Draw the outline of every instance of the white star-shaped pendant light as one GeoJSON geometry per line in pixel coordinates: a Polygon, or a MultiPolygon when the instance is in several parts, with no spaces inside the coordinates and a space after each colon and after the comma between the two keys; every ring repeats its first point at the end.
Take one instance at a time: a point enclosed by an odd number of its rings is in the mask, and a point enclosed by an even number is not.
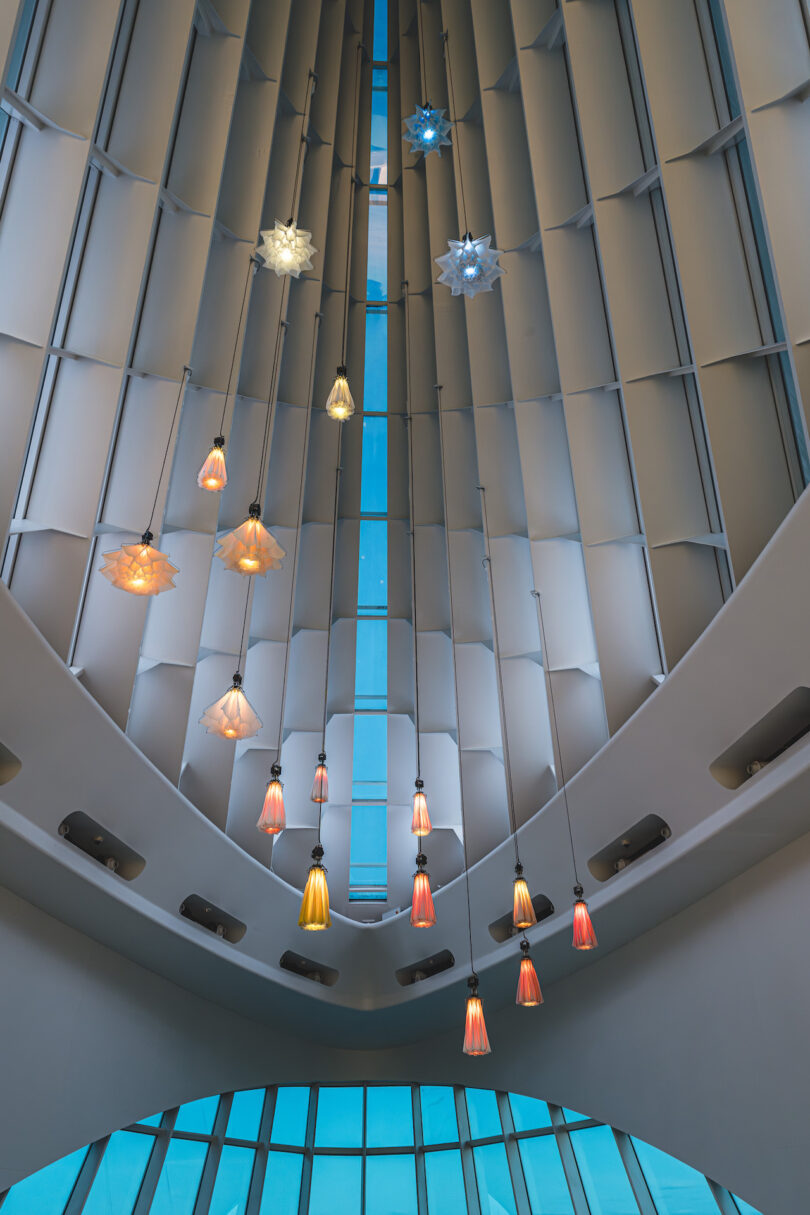
{"type": "Polygon", "coordinates": [[[268,268],[272,269],[280,277],[286,274],[298,278],[302,270],[309,270],[313,268],[310,258],[317,251],[311,243],[312,232],[297,228],[295,221],[291,218],[286,224],[276,219],[273,229],[260,231],[262,242],[257,249],[257,254],[268,268]]]}
{"type": "Polygon", "coordinates": [[[423,106],[417,105],[413,115],[405,119],[406,134],[402,138],[411,142],[411,154],[421,152],[426,155],[435,149],[441,157],[441,146],[450,146],[450,140],[447,136],[452,126],[451,122],[444,117],[445,109],[432,109],[429,101],[423,106]]]}
{"type": "Polygon", "coordinates": [[[495,280],[506,272],[497,263],[502,251],[491,248],[491,235],[474,239],[469,231],[458,241],[448,240],[449,252],[435,259],[442,271],[438,281],[450,287],[453,296],[463,294],[471,298],[483,291],[491,291],[495,280]]]}

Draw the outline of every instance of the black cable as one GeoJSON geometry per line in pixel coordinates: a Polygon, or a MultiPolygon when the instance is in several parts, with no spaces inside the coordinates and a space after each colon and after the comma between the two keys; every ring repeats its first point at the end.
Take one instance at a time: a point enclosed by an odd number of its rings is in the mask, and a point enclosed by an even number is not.
{"type": "Polygon", "coordinates": [[[283,318],[284,312],[285,294],[289,281],[289,275],[284,275],[282,285],[275,344],[263,438],[259,464],[257,485],[254,502],[261,504],[261,493],[265,472],[265,462],[268,452],[271,419],[280,366],[280,351],[284,333],[286,329],[286,323],[283,318]]]}
{"type": "Polygon", "coordinates": [[[231,390],[233,376],[246,304],[251,277],[258,269],[260,263],[251,255],[249,263],[242,300],[227,384],[225,397],[219,431],[219,436],[223,436],[228,401],[231,390]]]}
{"type": "Polygon", "coordinates": [[[547,648],[540,592],[532,589],[531,593],[536,601],[540,628],[543,663],[547,673],[549,697],[559,765],[560,783],[563,795],[569,835],[575,881],[576,886],[580,885],[578,876],[570,813],[567,794],[567,783],[564,775],[563,762],[554,697],[550,660],[547,648]]]}
{"type": "Polygon", "coordinates": [[[454,91],[451,61],[449,49],[449,34],[446,30],[443,35],[445,46],[445,56],[450,94],[450,101],[451,109],[450,118],[456,132],[456,138],[453,142],[456,155],[463,216],[464,236],[469,232],[463,176],[461,153],[461,127],[457,117],[456,105],[454,91]]]}
{"type": "Polygon", "coordinates": [[[247,586],[246,599],[243,620],[236,674],[239,675],[242,667],[242,659],[249,607],[251,595],[251,579],[247,578],[247,586]]]}
{"type": "Polygon", "coordinates": [[[359,98],[363,44],[358,42],[355,81],[354,123],[352,139],[351,169],[349,203],[349,221],[346,260],[343,321],[341,355],[341,366],[345,366],[347,341],[350,277],[354,219],[354,203],[357,177],[356,170],[356,161],[359,119],[359,98]]]}
{"type": "Polygon", "coordinates": [[[427,84],[423,21],[422,8],[422,0],[416,0],[417,27],[420,52],[419,50],[422,81],[423,95],[423,106],[426,107],[430,104],[428,99],[427,84]]]}
{"type": "Polygon", "coordinates": [[[184,366],[183,373],[179,387],[171,424],[167,439],[154,499],[145,534],[149,534],[151,539],[151,532],[160,491],[177,418],[178,412],[185,388],[192,370],[189,366],[184,366]]]}
{"type": "Polygon", "coordinates": [[[408,435],[409,489],[410,536],[413,647],[415,691],[414,700],[414,719],[416,739],[416,760],[417,780],[421,780],[421,746],[420,739],[418,642],[416,608],[416,561],[414,467],[413,420],[411,393],[411,355],[408,281],[403,282],[405,290],[406,399],[406,412],[405,419],[408,435]]]}
{"type": "Polygon", "coordinates": [[[298,195],[299,181],[303,164],[304,150],[307,145],[307,135],[306,130],[307,112],[317,81],[317,77],[313,70],[309,68],[308,72],[306,96],[303,110],[301,135],[298,152],[296,169],[294,180],[290,213],[290,222],[294,222],[297,218],[297,210],[299,203],[298,195]]]}
{"type": "Polygon", "coordinates": [[[325,739],[327,719],[328,697],[328,685],[332,630],[332,619],[334,599],[336,559],[336,549],[338,525],[338,515],[340,484],[342,469],[340,462],[341,456],[343,428],[339,427],[337,461],[335,473],[335,485],[332,548],[330,582],[329,609],[328,615],[326,661],[324,683],[324,700],[321,753],[325,752],[325,739]]]}

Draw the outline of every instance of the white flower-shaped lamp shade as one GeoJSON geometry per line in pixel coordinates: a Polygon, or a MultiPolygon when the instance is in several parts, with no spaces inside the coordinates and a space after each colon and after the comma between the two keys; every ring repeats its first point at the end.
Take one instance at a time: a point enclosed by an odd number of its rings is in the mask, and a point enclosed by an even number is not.
{"type": "Polygon", "coordinates": [[[173,576],[179,572],[166,555],[151,546],[152,533],[148,531],[143,534],[140,543],[123,545],[119,549],[102,554],[105,565],[100,568],[100,572],[114,587],[138,596],[155,595],[175,587],[173,576]]]}
{"type": "Polygon", "coordinates": [[[506,272],[497,263],[502,251],[491,248],[491,235],[475,238],[468,232],[460,241],[448,240],[449,252],[435,259],[442,271],[438,281],[450,287],[453,296],[463,294],[471,298],[483,291],[491,291],[495,280],[506,272]]]}
{"type": "Polygon", "coordinates": [[[435,150],[441,157],[441,146],[450,146],[450,139],[447,137],[452,125],[444,116],[445,109],[433,109],[428,101],[424,106],[417,105],[414,114],[404,120],[406,131],[402,138],[412,144],[410,150],[412,154],[421,152],[426,155],[435,150]]]}
{"type": "Polygon", "coordinates": [[[206,727],[207,732],[229,740],[240,740],[255,736],[262,727],[262,722],[250,704],[241,686],[242,682],[241,674],[236,673],[231,688],[218,700],[206,708],[199,722],[206,727]]]}
{"type": "Polygon", "coordinates": [[[216,555],[224,564],[226,568],[244,576],[259,575],[264,576],[271,569],[279,569],[285,552],[261,522],[258,516],[258,505],[252,504],[250,510],[250,517],[236,529],[223,537],[216,555]]]}
{"type": "Polygon", "coordinates": [[[338,367],[335,381],[326,403],[326,411],[330,418],[342,422],[346,420],[354,414],[355,406],[348,382],[346,367],[342,365],[338,367]]]}
{"type": "Polygon", "coordinates": [[[299,229],[292,218],[286,224],[276,219],[273,229],[260,231],[261,243],[257,249],[257,254],[267,268],[274,270],[277,276],[290,275],[298,279],[302,270],[311,270],[313,266],[310,259],[317,251],[311,243],[312,232],[303,229],[299,229]]]}

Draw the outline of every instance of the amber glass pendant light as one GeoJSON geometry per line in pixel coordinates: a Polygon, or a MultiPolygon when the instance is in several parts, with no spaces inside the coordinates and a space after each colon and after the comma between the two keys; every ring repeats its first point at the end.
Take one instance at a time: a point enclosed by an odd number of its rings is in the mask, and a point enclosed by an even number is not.
{"type": "Polygon", "coordinates": [[[320,841],[312,851],[313,863],[310,867],[302,900],[298,923],[300,928],[309,931],[325,930],[331,926],[328,889],[326,877],[326,870],[322,863],[324,851],[320,841]]]}
{"type": "Polygon", "coordinates": [[[467,999],[463,1053],[470,1056],[482,1056],[491,1053],[491,1047],[489,1041],[484,1017],[482,1000],[479,995],[478,984],[478,976],[474,973],[468,980],[469,993],[467,999]]]}
{"type": "Polygon", "coordinates": [[[521,949],[522,953],[516,997],[516,1004],[525,1007],[534,1007],[543,1003],[543,998],[535,968],[531,959],[529,942],[524,938],[521,942],[521,949]]]}
{"type": "Polygon", "coordinates": [[[282,769],[278,763],[274,763],[271,768],[271,778],[268,784],[261,813],[256,827],[269,835],[279,834],[286,826],[286,820],[283,793],[283,786],[280,778],[282,769]]]}
{"type": "Polygon", "coordinates": [[[411,833],[416,836],[423,838],[429,835],[432,829],[424,787],[424,782],[418,777],[415,782],[416,788],[413,797],[413,809],[411,833]]]}
{"type": "Polygon", "coordinates": [[[537,922],[527,883],[523,875],[523,865],[518,861],[515,867],[515,877],[513,887],[513,924],[516,930],[524,930],[537,922]]]}
{"type": "Polygon", "coordinates": [[[594,949],[598,946],[598,942],[584,897],[584,891],[582,886],[578,884],[574,887],[575,901],[573,915],[573,947],[578,950],[587,951],[594,949]]]}
{"type": "Polygon", "coordinates": [[[329,798],[328,772],[326,764],[326,754],[323,750],[319,755],[311,792],[310,798],[312,802],[320,804],[328,802],[329,798]]]}
{"type": "Polygon", "coordinates": [[[236,529],[223,537],[216,555],[222,561],[226,568],[245,576],[264,576],[271,570],[280,569],[285,552],[262,523],[260,517],[261,509],[258,501],[250,505],[248,519],[236,529]]]}
{"type": "Polygon", "coordinates": [[[436,922],[436,915],[431,891],[429,874],[424,870],[428,860],[421,851],[416,858],[417,870],[414,876],[411,915],[410,920],[411,926],[425,928],[435,926],[436,922]]]}
{"type": "Polygon", "coordinates": [[[103,576],[116,588],[137,596],[153,596],[175,587],[173,577],[180,571],[171,562],[167,555],[152,546],[153,534],[152,527],[169,451],[175,431],[178,414],[184,391],[191,374],[191,367],[185,366],[180,384],[149,520],[139,543],[121,545],[120,549],[101,554],[105,565],[98,567],[103,576]]]}

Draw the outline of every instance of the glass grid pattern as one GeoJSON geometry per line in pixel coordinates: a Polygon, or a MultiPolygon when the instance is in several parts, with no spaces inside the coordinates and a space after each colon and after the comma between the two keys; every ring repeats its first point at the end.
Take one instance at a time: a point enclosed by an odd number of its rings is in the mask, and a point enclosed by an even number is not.
{"type": "Polygon", "coordinates": [[[70,1215],[81,1210],[98,1215],[350,1215],[616,1215],[709,1215],[737,1210],[742,1215],[759,1215],[752,1207],[678,1160],[613,1128],[537,1099],[486,1090],[417,1085],[359,1087],[274,1087],[227,1094],[180,1107],[121,1130],[41,1170],[0,1196],[3,1215],[70,1215]],[[213,1105],[211,1131],[180,1130],[206,1120],[213,1105]]]}

